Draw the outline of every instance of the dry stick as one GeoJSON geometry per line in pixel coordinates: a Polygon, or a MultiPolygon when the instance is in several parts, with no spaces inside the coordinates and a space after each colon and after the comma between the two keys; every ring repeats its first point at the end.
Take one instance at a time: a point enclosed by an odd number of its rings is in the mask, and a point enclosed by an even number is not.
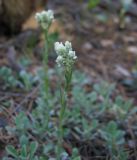
{"type": "Polygon", "coordinates": [[[107,72],[107,68],[103,62],[102,58],[103,59],[102,55],[99,59],[99,62],[102,69],[102,72],[106,80],[109,81],[109,77],[107,72]]]}
{"type": "Polygon", "coordinates": [[[30,93],[22,100],[20,104],[18,104],[13,113],[17,111],[21,106],[22,105],[27,102],[29,98],[30,98],[35,94],[38,92],[38,87],[37,87],[33,89],[31,93],[30,93]]]}
{"type": "Polygon", "coordinates": [[[21,93],[10,92],[6,92],[0,91],[0,97],[2,95],[6,95],[9,99],[10,96],[15,97],[24,97],[25,94],[21,93]]]}

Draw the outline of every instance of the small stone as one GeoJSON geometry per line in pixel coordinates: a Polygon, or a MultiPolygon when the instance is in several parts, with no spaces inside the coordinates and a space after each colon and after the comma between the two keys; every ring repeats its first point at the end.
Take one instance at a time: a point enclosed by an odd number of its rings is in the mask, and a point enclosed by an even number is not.
{"type": "Polygon", "coordinates": [[[87,42],[85,43],[84,43],[82,48],[84,52],[85,51],[89,51],[93,49],[93,47],[91,43],[87,42]]]}
{"type": "Polygon", "coordinates": [[[107,40],[102,40],[101,43],[102,46],[105,47],[113,47],[111,46],[115,43],[113,41],[108,39],[109,40],[105,39],[107,40]]]}
{"type": "Polygon", "coordinates": [[[127,51],[135,55],[137,55],[137,47],[135,46],[129,46],[127,49],[127,51]]]}

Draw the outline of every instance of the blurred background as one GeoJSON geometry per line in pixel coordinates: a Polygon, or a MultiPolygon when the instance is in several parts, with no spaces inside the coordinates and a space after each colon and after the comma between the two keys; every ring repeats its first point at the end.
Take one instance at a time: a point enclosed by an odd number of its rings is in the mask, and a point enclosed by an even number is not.
{"type": "MultiPolygon", "coordinates": [[[[9,66],[18,72],[23,68],[20,61],[21,59],[26,60],[22,57],[30,56],[32,60],[30,67],[30,70],[35,68],[39,62],[43,45],[42,35],[39,27],[34,18],[35,13],[44,9],[54,9],[56,20],[50,29],[52,40],[55,41],[63,41],[67,40],[72,41],[74,47],[78,55],[79,59],[77,63],[77,67],[87,73],[93,81],[102,80],[102,79],[120,84],[120,88],[121,92],[125,92],[126,89],[135,92],[131,96],[136,95],[137,81],[137,5],[137,0],[63,0],[55,0],[51,1],[45,0],[22,0],[24,1],[16,0],[1,0],[0,3],[0,66],[9,66]]],[[[50,66],[53,66],[55,57],[53,49],[51,49],[50,60],[51,58],[50,66]]]]}

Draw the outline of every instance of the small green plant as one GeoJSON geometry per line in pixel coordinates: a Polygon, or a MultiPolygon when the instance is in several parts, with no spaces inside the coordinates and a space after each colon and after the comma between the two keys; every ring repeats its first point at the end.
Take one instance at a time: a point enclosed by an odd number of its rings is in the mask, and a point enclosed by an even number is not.
{"type": "MultiPolygon", "coordinates": [[[[38,143],[35,141],[29,142],[29,141],[26,136],[21,136],[20,141],[20,147],[16,149],[14,146],[10,145],[9,144],[6,148],[6,152],[7,150],[8,155],[12,156],[12,159],[17,160],[39,160],[37,156],[35,156],[36,151],[38,147],[38,143]]],[[[5,157],[5,158],[2,159],[4,160],[9,160],[9,159],[5,157]]]]}
{"type": "Polygon", "coordinates": [[[0,75],[1,79],[0,79],[4,85],[3,89],[10,88],[16,88],[17,86],[23,88],[25,88],[26,91],[28,91],[32,89],[33,85],[34,84],[38,81],[37,77],[32,76],[32,74],[25,71],[26,70],[22,70],[18,73],[20,74],[14,74],[12,70],[13,69],[11,69],[8,67],[2,67],[0,70],[0,75]]]}
{"type": "Polygon", "coordinates": [[[108,148],[109,148],[112,159],[116,160],[116,158],[117,160],[120,152],[120,149],[121,147],[125,142],[124,136],[125,132],[117,128],[119,127],[117,126],[116,122],[112,121],[110,121],[104,129],[105,130],[101,130],[100,132],[102,136],[106,141],[108,148]]]}
{"type": "Polygon", "coordinates": [[[117,96],[115,100],[111,109],[111,111],[115,113],[117,118],[119,119],[123,119],[127,117],[128,117],[128,115],[133,105],[133,101],[131,100],[129,100],[125,101],[121,96],[117,96]]]}
{"type": "MultiPolygon", "coordinates": [[[[39,107],[37,107],[37,111],[33,114],[37,115],[41,120],[41,122],[45,119],[45,121],[40,125],[40,123],[35,123],[39,129],[40,132],[45,132],[45,130],[50,130],[49,127],[50,114],[52,111],[52,106],[55,105],[51,103],[50,99],[52,99],[53,100],[50,95],[50,90],[49,85],[50,87],[48,76],[48,61],[49,47],[50,41],[49,43],[50,36],[48,33],[49,28],[53,20],[54,16],[53,17],[53,12],[49,10],[48,12],[43,12],[36,14],[36,18],[42,28],[45,35],[45,43],[46,41],[45,47],[45,51],[43,55],[44,72],[47,72],[44,75],[42,71],[43,76],[41,76],[43,82],[41,86],[41,98],[39,99],[41,103],[39,103],[39,107]],[[46,110],[47,108],[46,112],[43,110],[45,107],[43,106],[46,106],[46,110]],[[47,111],[47,114],[43,114],[46,113],[47,111]],[[46,103],[46,104],[44,103],[45,101],[46,103]],[[46,119],[44,117],[46,116],[46,119]],[[41,127],[42,124],[43,127],[41,127]]],[[[64,89],[59,83],[60,89],[59,87],[60,93],[60,102],[61,108],[59,114],[59,125],[57,130],[58,134],[57,157],[58,160],[59,160],[61,155],[62,149],[62,142],[64,134],[63,127],[63,121],[67,104],[67,95],[70,90],[70,86],[72,77],[72,73],[73,67],[75,60],[78,57],[75,55],[75,51],[72,50],[72,47],[70,42],[66,41],[65,44],[57,42],[55,44],[55,50],[58,56],[56,60],[58,66],[61,67],[62,65],[65,78],[65,84],[64,89]]],[[[49,134],[51,135],[51,131],[49,134]]]]}
{"type": "Polygon", "coordinates": [[[43,70],[40,76],[41,76],[40,79],[41,79],[40,84],[41,82],[40,93],[42,95],[39,95],[43,97],[42,98],[46,105],[46,109],[47,111],[45,117],[46,115],[46,121],[47,119],[45,126],[46,124],[46,128],[48,129],[48,125],[50,116],[49,112],[50,114],[51,107],[49,103],[50,95],[50,87],[48,71],[48,65],[49,49],[50,42],[49,40],[50,36],[49,33],[49,29],[54,19],[54,14],[52,10],[47,10],[49,11],[43,11],[39,13],[38,14],[37,12],[35,17],[37,21],[41,27],[42,28],[45,39],[44,38],[44,43],[43,60],[43,70]]]}
{"type": "Polygon", "coordinates": [[[121,6],[121,8],[119,17],[120,19],[120,29],[124,29],[125,27],[125,20],[126,14],[130,8],[132,4],[133,0],[120,0],[122,8],[121,6]]]}
{"type": "Polygon", "coordinates": [[[74,63],[77,58],[76,54],[75,56],[75,51],[72,50],[72,46],[70,42],[66,41],[64,46],[63,43],[56,42],[55,45],[55,50],[58,56],[56,60],[58,66],[61,67],[61,66],[63,67],[63,71],[65,76],[65,83],[63,88],[60,84],[60,101],[61,107],[59,115],[59,119],[58,136],[59,136],[58,143],[58,155],[57,159],[59,160],[60,158],[62,142],[64,133],[63,128],[63,121],[66,113],[67,101],[68,95],[70,91],[70,87],[72,78],[72,74],[73,68],[74,63]]]}
{"type": "Polygon", "coordinates": [[[27,72],[24,70],[22,70],[19,74],[20,81],[22,81],[22,87],[24,87],[26,91],[30,91],[33,87],[33,83],[34,85],[38,80],[38,78],[33,76],[32,75],[32,74],[27,72]]]}
{"type": "Polygon", "coordinates": [[[0,70],[0,79],[3,83],[4,81],[4,86],[5,88],[10,87],[12,87],[13,88],[17,86],[18,82],[18,81],[15,77],[12,71],[9,67],[1,67],[0,70]]]}

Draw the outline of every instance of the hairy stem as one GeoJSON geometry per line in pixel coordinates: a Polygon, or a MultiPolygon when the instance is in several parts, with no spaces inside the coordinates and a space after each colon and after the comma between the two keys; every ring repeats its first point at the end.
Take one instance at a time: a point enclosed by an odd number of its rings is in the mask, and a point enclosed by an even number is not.
{"type": "Polygon", "coordinates": [[[44,89],[44,93],[45,91],[44,97],[46,108],[46,121],[47,119],[45,126],[46,129],[48,129],[49,117],[50,119],[49,112],[50,112],[49,107],[49,85],[48,70],[48,62],[49,48],[49,43],[48,34],[48,30],[44,30],[45,37],[45,41],[44,39],[45,43],[43,57],[44,72],[45,73],[44,78],[44,84],[43,82],[44,86],[43,85],[44,89]]]}
{"type": "Polygon", "coordinates": [[[61,83],[60,86],[60,101],[61,107],[59,117],[59,122],[58,135],[59,139],[58,137],[58,143],[57,150],[58,148],[57,153],[57,160],[60,160],[60,157],[62,145],[64,134],[63,126],[63,122],[64,118],[67,105],[67,101],[69,90],[70,92],[70,87],[72,75],[72,70],[69,70],[69,72],[65,72],[65,86],[62,90],[61,83]]]}

